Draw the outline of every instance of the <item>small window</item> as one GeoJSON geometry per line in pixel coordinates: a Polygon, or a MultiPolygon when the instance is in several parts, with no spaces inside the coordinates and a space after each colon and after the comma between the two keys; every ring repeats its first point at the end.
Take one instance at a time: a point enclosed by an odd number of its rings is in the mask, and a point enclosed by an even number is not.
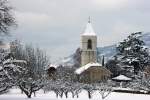
{"type": "Polygon", "coordinates": [[[87,48],[90,49],[92,49],[92,42],[89,38],[87,48]]]}

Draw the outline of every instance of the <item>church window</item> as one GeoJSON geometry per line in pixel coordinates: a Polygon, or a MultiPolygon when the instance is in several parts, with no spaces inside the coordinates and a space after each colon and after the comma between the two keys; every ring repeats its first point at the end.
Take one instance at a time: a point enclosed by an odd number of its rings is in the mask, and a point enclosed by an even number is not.
{"type": "Polygon", "coordinates": [[[92,40],[90,39],[89,38],[87,48],[90,49],[92,49],[92,40]]]}

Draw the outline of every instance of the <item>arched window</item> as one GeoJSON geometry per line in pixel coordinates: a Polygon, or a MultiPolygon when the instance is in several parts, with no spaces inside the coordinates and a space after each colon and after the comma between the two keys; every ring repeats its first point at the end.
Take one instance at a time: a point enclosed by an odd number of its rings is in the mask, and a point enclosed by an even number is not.
{"type": "Polygon", "coordinates": [[[88,41],[87,49],[92,49],[92,40],[90,38],[88,41]]]}

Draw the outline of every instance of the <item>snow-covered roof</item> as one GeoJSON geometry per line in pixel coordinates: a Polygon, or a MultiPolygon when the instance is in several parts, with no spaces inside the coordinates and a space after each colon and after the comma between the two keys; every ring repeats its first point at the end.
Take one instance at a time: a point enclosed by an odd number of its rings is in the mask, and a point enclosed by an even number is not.
{"type": "Polygon", "coordinates": [[[118,80],[124,80],[129,81],[127,80],[132,80],[132,79],[124,75],[120,75],[111,79],[118,80]]]}
{"type": "Polygon", "coordinates": [[[75,71],[76,74],[80,74],[89,68],[93,66],[103,66],[101,64],[97,63],[89,63],[79,68],[75,71]]]}
{"type": "Polygon", "coordinates": [[[46,70],[52,67],[56,69],[58,66],[59,65],[54,64],[50,64],[44,68],[46,69],[46,70]]]}
{"type": "Polygon", "coordinates": [[[133,68],[133,66],[126,65],[122,65],[123,68],[133,68]]]}
{"type": "Polygon", "coordinates": [[[87,24],[83,34],[81,35],[86,36],[84,35],[89,36],[96,36],[96,34],[93,29],[91,22],[89,21],[87,24]]]}
{"type": "Polygon", "coordinates": [[[14,63],[22,63],[26,64],[28,63],[24,60],[19,60],[13,59],[15,60],[9,59],[8,59],[4,61],[3,64],[14,63]]]}
{"type": "Polygon", "coordinates": [[[28,63],[24,60],[18,60],[14,59],[12,62],[18,63],[22,63],[26,64],[28,63]]]}

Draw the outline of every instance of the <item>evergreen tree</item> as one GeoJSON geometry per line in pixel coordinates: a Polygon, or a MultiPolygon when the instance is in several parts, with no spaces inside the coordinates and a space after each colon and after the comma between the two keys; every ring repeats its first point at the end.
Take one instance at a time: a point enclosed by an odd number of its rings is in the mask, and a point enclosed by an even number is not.
{"type": "Polygon", "coordinates": [[[112,59],[108,61],[107,60],[106,67],[112,74],[111,77],[115,77],[119,75],[120,73],[121,75],[121,69],[122,71],[121,67],[117,64],[119,63],[117,59],[114,60],[112,59]]]}
{"type": "Polygon", "coordinates": [[[126,38],[128,39],[124,39],[124,41],[119,43],[118,47],[117,48],[117,56],[120,56],[117,58],[120,58],[121,63],[128,65],[130,65],[134,67],[134,71],[136,75],[137,74],[139,70],[143,70],[144,67],[149,64],[150,58],[149,54],[147,50],[148,49],[144,47],[144,40],[143,42],[140,38],[142,33],[140,32],[135,32],[137,33],[133,33],[126,38]]]}
{"type": "Polygon", "coordinates": [[[104,55],[102,57],[102,66],[105,66],[104,55]]]}

